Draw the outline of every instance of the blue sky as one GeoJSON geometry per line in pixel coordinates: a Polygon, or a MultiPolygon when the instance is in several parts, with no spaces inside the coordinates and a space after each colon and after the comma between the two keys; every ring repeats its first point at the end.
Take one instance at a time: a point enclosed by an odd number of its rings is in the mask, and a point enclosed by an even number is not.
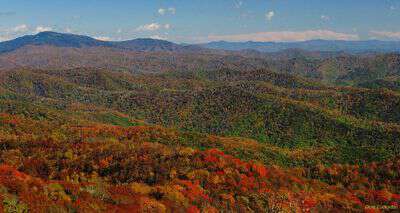
{"type": "Polygon", "coordinates": [[[0,0],[0,40],[6,40],[27,34],[34,34],[41,31],[55,31],[89,35],[104,40],[124,40],[142,37],[160,38],[177,42],[197,43],[217,40],[240,41],[292,41],[316,39],[364,40],[369,39],[400,40],[400,0],[141,0],[4,0],[0,0]]]}

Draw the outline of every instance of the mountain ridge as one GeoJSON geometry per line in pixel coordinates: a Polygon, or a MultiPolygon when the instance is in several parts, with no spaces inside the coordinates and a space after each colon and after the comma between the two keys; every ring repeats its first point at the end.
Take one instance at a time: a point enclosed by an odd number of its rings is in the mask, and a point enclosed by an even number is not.
{"type": "Polygon", "coordinates": [[[60,47],[70,47],[74,48],[95,47],[108,47],[125,50],[138,51],[167,51],[181,52],[195,50],[200,48],[192,48],[191,45],[181,45],[173,43],[168,41],[148,38],[141,38],[123,41],[104,41],[93,38],[88,36],[82,35],[60,33],[56,32],[46,31],[47,32],[42,32],[35,35],[28,35],[4,42],[0,42],[0,54],[10,52],[26,46],[39,46],[46,45],[60,47]]]}
{"type": "Polygon", "coordinates": [[[215,49],[221,49],[235,51],[250,49],[253,50],[257,50],[261,52],[276,52],[283,51],[289,49],[300,49],[308,51],[328,51],[337,52],[344,51],[350,53],[377,52],[400,52],[400,41],[392,41],[370,40],[351,41],[333,40],[325,40],[319,39],[317,40],[313,40],[294,42],[256,42],[252,41],[240,42],[236,42],[218,41],[201,44],[199,45],[206,48],[215,49]]]}
{"type": "Polygon", "coordinates": [[[75,48],[94,47],[108,47],[125,50],[155,52],[155,51],[176,52],[197,52],[206,51],[210,52],[217,51],[237,51],[241,52],[256,51],[263,53],[275,53],[294,49],[313,52],[317,51],[322,52],[334,52],[359,53],[378,52],[382,53],[393,52],[400,52],[400,41],[363,40],[357,41],[327,40],[313,40],[294,42],[258,42],[254,41],[238,42],[216,41],[200,44],[179,44],[164,40],[145,38],[140,38],[123,41],[103,41],[89,36],[55,32],[49,31],[41,32],[35,35],[26,35],[12,40],[0,42],[0,54],[4,53],[11,52],[25,46],[30,45],[40,46],[41,45],[47,45],[59,47],[71,47],[75,48]]]}

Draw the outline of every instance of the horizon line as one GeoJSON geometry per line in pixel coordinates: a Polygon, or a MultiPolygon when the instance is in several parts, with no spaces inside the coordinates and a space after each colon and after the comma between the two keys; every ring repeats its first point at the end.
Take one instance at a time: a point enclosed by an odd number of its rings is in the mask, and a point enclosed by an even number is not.
{"type": "Polygon", "coordinates": [[[40,34],[51,33],[67,35],[79,36],[83,36],[91,38],[98,41],[105,42],[122,42],[143,39],[148,39],[161,41],[165,41],[181,45],[198,45],[205,44],[222,42],[231,43],[299,43],[313,41],[322,41],[343,42],[368,42],[372,41],[383,42],[400,42],[400,40],[390,40],[370,39],[360,40],[330,39],[315,39],[286,41],[260,41],[250,40],[240,41],[218,40],[213,40],[206,42],[193,43],[183,42],[172,41],[167,39],[147,37],[139,37],[130,39],[122,40],[104,39],[100,36],[94,36],[86,34],[82,34],[66,32],[48,31],[44,31],[34,34],[28,34],[22,35],[12,39],[0,41],[0,43],[12,41],[16,39],[28,36],[36,36],[40,34]]]}

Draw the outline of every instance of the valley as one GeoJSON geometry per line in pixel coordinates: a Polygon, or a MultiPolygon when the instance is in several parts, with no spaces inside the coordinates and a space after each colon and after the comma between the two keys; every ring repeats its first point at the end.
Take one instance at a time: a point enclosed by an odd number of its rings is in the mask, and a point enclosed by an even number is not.
{"type": "Polygon", "coordinates": [[[370,206],[398,206],[400,202],[400,53],[366,53],[310,51],[290,49],[279,52],[240,51],[208,49],[202,46],[182,45],[152,39],[110,43],[76,35],[47,32],[0,44],[0,195],[3,209],[38,212],[217,212],[221,210],[229,212],[325,212],[362,212],[370,206]]]}

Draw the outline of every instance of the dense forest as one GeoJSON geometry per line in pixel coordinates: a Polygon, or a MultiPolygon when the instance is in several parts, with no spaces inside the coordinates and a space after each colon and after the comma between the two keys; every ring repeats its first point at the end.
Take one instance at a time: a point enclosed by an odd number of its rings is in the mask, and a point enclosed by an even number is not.
{"type": "Polygon", "coordinates": [[[0,55],[0,209],[6,212],[325,212],[355,212],[387,210],[396,212],[400,203],[400,54],[376,54],[314,53],[295,50],[277,53],[195,51],[194,47],[187,52],[118,50],[108,47],[86,47],[27,46],[0,55]]]}

